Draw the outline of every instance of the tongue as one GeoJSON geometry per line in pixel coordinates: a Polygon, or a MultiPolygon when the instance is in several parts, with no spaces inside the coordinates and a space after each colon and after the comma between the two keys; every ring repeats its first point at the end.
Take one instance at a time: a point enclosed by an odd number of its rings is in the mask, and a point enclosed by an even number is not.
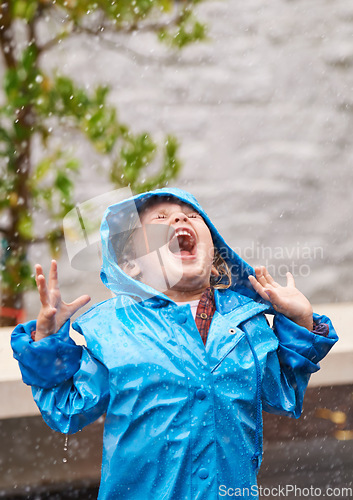
{"type": "Polygon", "coordinates": [[[179,246],[180,246],[181,253],[184,252],[191,253],[194,246],[193,239],[187,236],[180,236],[182,237],[178,237],[179,246]]]}
{"type": "Polygon", "coordinates": [[[194,244],[191,237],[186,236],[177,236],[179,237],[173,239],[170,245],[170,249],[173,253],[181,255],[190,255],[192,252],[194,245],[194,244]]]}

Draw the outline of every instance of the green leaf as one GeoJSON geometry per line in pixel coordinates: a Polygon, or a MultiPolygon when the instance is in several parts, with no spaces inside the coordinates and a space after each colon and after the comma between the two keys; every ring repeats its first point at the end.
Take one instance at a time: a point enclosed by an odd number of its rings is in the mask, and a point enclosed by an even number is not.
{"type": "Polygon", "coordinates": [[[161,11],[166,13],[171,11],[174,6],[174,1],[170,0],[159,0],[159,6],[161,11]]]}
{"type": "Polygon", "coordinates": [[[22,63],[23,67],[26,72],[27,75],[31,74],[35,68],[35,66],[38,56],[38,51],[35,45],[34,44],[30,44],[23,52],[22,59],[22,63]]]}
{"type": "Polygon", "coordinates": [[[9,158],[9,160],[13,158],[14,157],[13,148],[13,138],[6,129],[0,126],[0,156],[9,158]]]}
{"type": "Polygon", "coordinates": [[[14,17],[22,18],[28,22],[32,20],[36,13],[38,6],[38,1],[34,0],[10,0],[13,5],[13,13],[14,17]]]}
{"type": "Polygon", "coordinates": [[[65,163],[65,168],[72,171],[78,171],[80,167],[80,162],[75,158],[69,158],[65,163]]]}
{"type": "Polygon", "coordinates": [[[69,178],[64,172],[60,171],[57,174],[55,181],[55,187],[61,192],[64,197],[69,198],[71,193],[71,191],[73,184],[71,180],[69,178]]]}
{"type": "Polygon", "coordinates": [[[98,106],[100,105],[104,106],[106,98],[109,92],[109,87],[107,86],[98,86],[95,92],[95,100],[98,106]]]}
{"type": "Polygon", "coordinates": [[[52,157],[48,157],[39,162],[33,176],[36,180],[37,181],[39,181],[45,177],[48,173],[50,169],[53,165],[53,159],[52,157]]]}
{"type": "Polygon", "coordinates": [[[189,8],[185,8],[181,16],[179,23],[174,31],[172,29],[162,28],[158,34],[159,38],[162,42],[166,43],[171,47],[181,49],[190,44],[193,43],[206,40],[207,27],[194,18],[192,12],[189,8]]]}
{"type": "Polygon", "coordinates": [[[33,226],[32,217],[29,213],[25,212],[20,213],[20,217],[18,225],[18,231],[22,238],[27,239],[27,240],[31,239],[33,235],[33,230],[32,232],[33,226]]]}
{"type": "Polygon", "coordinates": [[[147,133],[144,133],[137,136],[128,137],[127,145],[122,147],[121,154],[123,169],[123,173],[126,180],[129,184],[134,184],[138,178],[141,170],[148,165],[156,153],[156,145],[147,133]]]}
{"type": "Polygon", "coordinates": [[[178,154],[179,146],[177,139],[173,136],[169,135],[167,138],[165,145],[164,160],[163,164],[160,170],[156,175],[149,178],[143,183],[136,183],[134,186],[134,191],[138,193],[150,190],[156,188],[161,187],[166,184],[172,179],[176,177],[180,171],[182,165],[180,160],[177,155],[178,154]]]}
{"type": "Polygon", "coordinates": [[[58,258],[60,253],[61,247],[61,241],[63,237],[63,232],[62,227],[55,229],[48,233],[47,232],[46,238],[49,244],[51,254],[54,258],[58,258]]]}

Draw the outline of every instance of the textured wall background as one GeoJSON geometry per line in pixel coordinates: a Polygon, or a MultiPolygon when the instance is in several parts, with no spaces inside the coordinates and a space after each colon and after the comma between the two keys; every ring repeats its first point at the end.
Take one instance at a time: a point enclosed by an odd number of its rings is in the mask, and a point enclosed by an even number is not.
{"type": "MultiPolygon", "coordinates": [[[[135,125],[135,129],[150,130],[162,139],[166,132],[176,133],[182,144],[181,152],[185,165],[180,179],[173,184],[191,191],[196,195],[226,239],[251,265],[267,264],[281,282],[286,270],[293,271],[300,289],[315,302],[353,300],[352,148],[353,107],[353,3],[347,0],[273,0],[269,2],[224,0],[209,2],[199,7],[199,17],[209,23],[210,42],[187,48],[182,54],[170,54],[150,34],[137,34],[129,39],[117,39],[119,48],[83,39],[65,43],[42,62],[49,67],[64,65],[63,72],[72,74],[80,84],[92,85],[107,81],[112,87],[112,99],[119,107],[122,119],[135,125]]],[[[63,294],[68,300],[80,293],[91,293],[94,301],[108,297],[105,291],[97,286],[98,272],[82,273],[71,270],[64,252],[60,262],[63,294]]],[[[77,196],[79,202],[112,189],[105,183],[99,184],[93,166],[102,163],[93,153],[84,151],[79,140],[69,135],[85,165],[77,196]]],[[[30,293],[28,300],[31,317],[36,315],[37,297],[30,293]]],[[[33,260],[49,261],[41,247],[33,250],[33,260]]]]}

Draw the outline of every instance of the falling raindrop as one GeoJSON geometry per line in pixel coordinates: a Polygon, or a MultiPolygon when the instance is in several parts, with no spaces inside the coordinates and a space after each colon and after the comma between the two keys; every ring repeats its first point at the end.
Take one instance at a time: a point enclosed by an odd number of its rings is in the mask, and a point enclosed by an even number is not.
{"type": "MultiPolygon", "coordinates": [[[[65,436],[65,437],[64,449],[65,455],[68,450],[68,435],[65,436]]],[[[63,463],[67,463],[68,459],[66,456],[64,457],[63,457],[62,461],[63,463]]]]}

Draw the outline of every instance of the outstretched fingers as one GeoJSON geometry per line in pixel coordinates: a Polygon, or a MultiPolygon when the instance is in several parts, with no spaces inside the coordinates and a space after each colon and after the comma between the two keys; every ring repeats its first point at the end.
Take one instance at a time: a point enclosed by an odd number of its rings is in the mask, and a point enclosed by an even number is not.
{"type": "Polygon", "coordinates": [[[256,278],[250,274],[249,279],[252,285],[255,290],[263,299],[268,300],[273,303],[278,300],[278,295],[277,290],[280,286],[272,277],[265,266],[255,267],[256,278]]]}
{"type": "Polygon", "coordinates": [[[42,268],[38,263],[35,267],[36,273],[36,277],[35,277],[38,290],[40,299],[41,302],[44,307],[49,306],[50,306],[50,301],[49,292],[43,272],[42,268]]]}
{"type": "Polygon", "coordinates": [[[58,288],[58,281],[57,264],[56,260],[52,260],[51,263],[51,265],[49,273],[49,278],[48,283],[49,289],[58,288]]]}
{"type": "Polygon", "coordinates": [[[257,278],[256,279],[253,275],[249,275],[249,280],[252,285],[254,289],[260,296],[266,300],[269,300],[269,297],[264,286],[259,282],[257,278]]]}
{"type": "Polygon", "coordinates": [[[273,278],[270,274],[265,266],[263,266],[263,273],[267,281],[271,286],[275,287],[275,288],[280,286],[273,278]]]}
{"type": "Polygon", "coordinates": [[[255,268],[255,273],[257,281],[264,287],[267,285],[267,281],[265,277],[263,269],[266,269],[262,266],[255,268]]]}
{"type": "Polygon", "coordinates": [[[266,285],[270,285],[275,288],[280,286],[272,277],[265,266],[255,267],[255,272],[257,280],[265,287],[266,285]]]}

